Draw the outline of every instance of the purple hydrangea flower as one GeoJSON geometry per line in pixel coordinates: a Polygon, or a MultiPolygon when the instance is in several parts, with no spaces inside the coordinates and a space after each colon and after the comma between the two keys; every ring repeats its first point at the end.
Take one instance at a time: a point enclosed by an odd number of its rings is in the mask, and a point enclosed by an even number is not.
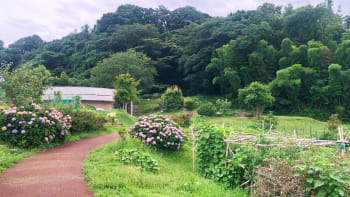
{"type": "Polygon", "coordinates": [[[21,134],[25,134],[27,132],[25,130],[21,130],[21,134]]]}
{"type": "Polygon", "coordinates": [[[18,130],[14,129],[13,131],[12,129],[12,133],[16,134],[17,132],[18,134],[18,130]]]}

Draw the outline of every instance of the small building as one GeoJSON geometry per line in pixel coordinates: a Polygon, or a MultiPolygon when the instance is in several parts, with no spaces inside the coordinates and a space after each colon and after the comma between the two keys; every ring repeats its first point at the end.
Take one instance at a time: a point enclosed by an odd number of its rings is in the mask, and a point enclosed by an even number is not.
{"type": "Polygon", "coordinates": [[[110,110],[113,108],[114,96],[117,90],[113,89],[103,88],[87,87],[65,86],[54,86],[44,91],[44,94],[43,99],[46,101],[54,99],[54,93],[59,91],[62,97],[63,101],[71,101],[74,96],[79,96],[82,105],[89,105],[97,107],[95,108],[97,109],[110,110]]]}

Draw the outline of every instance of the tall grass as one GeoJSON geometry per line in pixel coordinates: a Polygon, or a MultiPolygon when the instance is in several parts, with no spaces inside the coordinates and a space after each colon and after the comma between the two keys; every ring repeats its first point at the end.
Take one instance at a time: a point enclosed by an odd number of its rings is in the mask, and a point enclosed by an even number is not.
{"type": "Polygon", "coordinates": [[[123,140],[119,140],[95,150],[88,156],[85,162],[84,171],[89,187],[93,192],[96,197],[119,196],[125,197],[132,196],[167,196],[171,197],[202,196],[220,197],[229,196],[247,196],[247,193],[241,189],[226,189],[210,180],[204,178],[197,174],[192,172],[192,155],[191,148],[186,144],[183,149],[175,153],[157,152],[131,139],[123,140]],[[115,151],[122,148],[136,148],[141,151],[148,153],[159,162],[161,170],[157,173],[143,172],[138,167],[131,165],[125,165],[117,161],[115,151]]]}

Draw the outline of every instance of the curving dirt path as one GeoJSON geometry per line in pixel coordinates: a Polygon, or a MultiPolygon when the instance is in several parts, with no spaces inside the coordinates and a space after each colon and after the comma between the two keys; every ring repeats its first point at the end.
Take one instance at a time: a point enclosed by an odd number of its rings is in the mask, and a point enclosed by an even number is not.
{"type": "Polygon", "coordinates": [[[63,145],[38,153],[21,161],[17,164],[0,174],[0,197],[86,197],[94,196],[89,190],[84,180],[83,169],[84,161],[89,152],[102,145],[111,142],[117,138],[117,133],[111,133],[89,138],[63,145]]]}

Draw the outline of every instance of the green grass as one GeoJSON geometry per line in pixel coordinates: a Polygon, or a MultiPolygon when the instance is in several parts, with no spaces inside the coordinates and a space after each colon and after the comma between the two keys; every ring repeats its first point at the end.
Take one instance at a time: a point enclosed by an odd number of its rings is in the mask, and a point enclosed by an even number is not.
{"type": "Polygon", "coordinates": [[[217,98],[218,99],[222,99],[222,97],[221,96],[213,95],[205,95],[197,94],[199,95],[191,96],[191,98],[197,98],[201,104],[204,104],[209,102],[216,103],[217,98]]]}
{"type": "Polygon", "coordinates": [[[123,125],[124,126],[129,127],[134,124],[134,123],[137,119],[137,118],[132,116],[128,114],[123,112],[122,110],[118,109],[115,109],[111,110],[98,110],[95,112],[100,113],[106,115],[109,113],[116,113],[116,118],[118,119],[118,123],[123,125]]]}
{"type": "Polygon", "coordinates": [[[9,109],[9,106],[5,104],[0,104],[0,108],[9,109]]]}
{"type": "Polygon", "coordinates": [[[21,160],[25,158],[30,156],[35,153],[38,152],[43,149],[38,148],[36,149],[32,149],[28,150],[28,149],[15,148],[11,148],[3,145],[0,145],[0,173],[2,172],[16,163],[21,160]]]}
{"type": "MultiPolygon", "coordinates": [[[[304,137],[308,138],[313,137],[317,137],[323,134],[326,128],[327,131],[327,122],[319,121],[312,118],[305,117],[291,116],[277,116],[278,124],[275,130],[279,132],[294,135],[294,131],[295,129],[299,137],[304,137]]],[[[218,125],[216,126],[223,127],[224,124],[226,128],[230,128],[234,131],[247,131],[251,125],[255,123],[257,124],[261,124],[261,121],[259,121],[254,117],[242,117],[225,116],[221,117],[203,117],[203,120],[208,123],[218,125]]],[[[350,128],[349,123],[343,123],[345,133],[349,132],[350,128]]],[[[265,123],[265,128],[269,128],[269,122],[265,123]]]]}
{"type": "Polygon", "coordinates": [[[166,196],[173,197],[194,196],[198,197],[203,196],[213,197],[232,196],[248,196],[246,192],[240,189],[228,190],[210,180],[204,178],[197,174],[192,172],[192,152],[190,147],[186,144],[179,152],[173,153],[160,153],[141,144],[137,141],[130,139],[123,140],[119,140],[101,147],[90,153],[85,161],[84,170],[85,176],[89,187],[96,197],[119,196],[125,197],[132,196],[151,196],[149,197],[166,196]],[[135,148],[141,151],[149,153],[155,159],[159,162],[161,170],[157,173],[147,172],[142,172],[138,167],[131,165],[124,165],[116,160],[115,151],[122,148],[130,149],[135,148]]]}
{"type": "Polygon", "coordinates": [[[159,110],[160,110],[160,105],[157,103],[147,103],[143,104],[138,104],[136,110],[135,108],[135,112],[139,114],[143,114],[155,112],[159,110]]]}

